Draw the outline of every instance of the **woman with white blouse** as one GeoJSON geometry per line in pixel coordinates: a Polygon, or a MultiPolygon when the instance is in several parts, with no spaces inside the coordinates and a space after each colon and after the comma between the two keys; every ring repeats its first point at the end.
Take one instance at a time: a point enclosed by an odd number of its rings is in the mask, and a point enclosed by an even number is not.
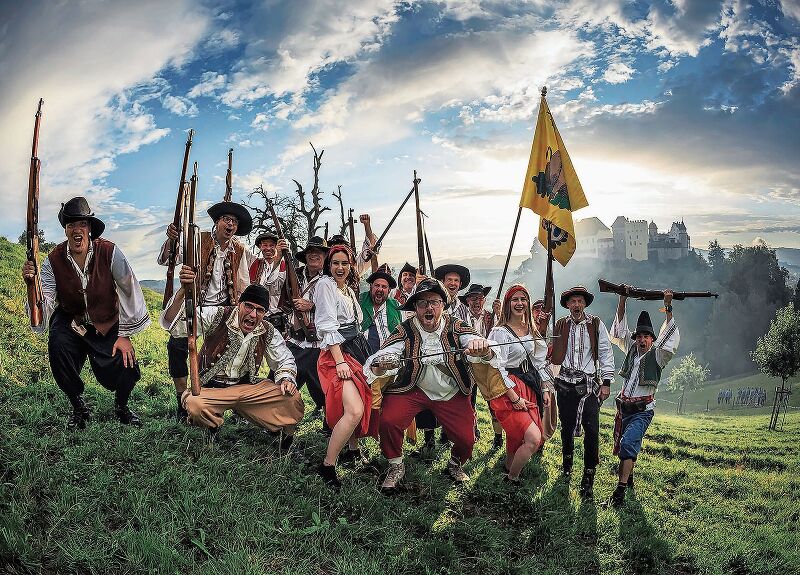
{"type": "Polygon", "coordinates": [[[500,356],[500,371],[508,389],[506,394],[490,401],[491,408],[506,433],[506,479],[513,483],[520,483],[519,476],[524,466],[543,443],[539,405],[548,406],[551,400],[550,394],[543,389],[541,375],[537,367],[535,357],[543,348],[546,354],[547,344],[532,321],[529,294],[524,286],[517,284],[511,286],[505,294],[499,324],[490,331],[488,339],[503,345],[494,348],[500,356]]]}
{"type": "Polygon", "coordinates": [[[354,461],[362,459],[358,443],[358,438],[369,434],[372,396],[371,391],[362,372],[362,365],[368,356],[367,345],[360,329],[362,314],[356,295],[349,286],[355,275],[353,254],[348,246],[340,244],[331,247],[326,257],[323,270],[324,275],[318,281],[315,293],[315,323],[321,349],[317,365],[320,382],[325,395],[325,418],[332,431],[324,459],[317,472],[330,487],[338,488],[341,484],[336,474],[335,466],[340,453],[347,443],[349,449],[342,456],[342,460],[354,461]]]}

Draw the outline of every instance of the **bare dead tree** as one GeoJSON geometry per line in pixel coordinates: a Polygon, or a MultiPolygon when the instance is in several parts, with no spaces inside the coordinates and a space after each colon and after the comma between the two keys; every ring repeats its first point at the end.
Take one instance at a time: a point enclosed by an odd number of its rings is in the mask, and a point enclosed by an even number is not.
{"type": "Polygon", "coordinates": [[[316,235],[321,226],[316,225],[322,213],[331,209],[321,204],[321,192],[319,186],[319,171],[321,167],[321,159],[324,153],[324,150],[318,153],[314,146],[309,142],[314,154],[313,163],[314,183],[310,193],[311,198],[309,207],[305,193],[302,186],[297,180],[292,179],[297,188],[296,191],[300,204],[299,211],[306,220],[306,238],[316,235]]]}
{"type": "Polygon", "coordinates": [[[347,228],[347,223],[345,219],[345,213],[343,205],[342,195],[341,190],[342,185],[337,185],[338,191],[338,195],[336,191],[331,194],[338,200],[340,208],[340,227],[339,234],[344,236],[347,228]]]}

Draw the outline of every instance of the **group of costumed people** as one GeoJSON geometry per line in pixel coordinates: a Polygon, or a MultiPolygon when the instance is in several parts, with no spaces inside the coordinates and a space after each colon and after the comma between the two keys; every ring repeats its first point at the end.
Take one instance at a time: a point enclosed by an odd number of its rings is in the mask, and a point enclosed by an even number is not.
{"type": "MultiPolygon", "coordinates": [[[[620,505],[633,481],[633,468],[654,412],[656,391],[663,369],[678,347],[679,332],[672,314],[672,291],[664,291],[665,320],[657,337],[647,312],[641,312],[634,331],[628,327],[625,296],[621,295],[610,333],[599,318],[586,312],[594,295],[580,285],[561,293],[560,304],[570,312],[550,329],[544,300],[532,298],[526,286],[514,283],[488,310],[484,308],[490,287],[470,282],[469,269],[457,264],[442,265],[428,278],[407,262],[395,278],[387,265],[377,266],[376,238],[368,234],[358,258],[344,237],[313,237],[293,256],[298,263],[299,297],[290,297],[283,252],[292,246],[274,234],[262,233],[255,239],[256,254],[240,241],[252,231],[252,218],[246,206],[225,200],[208,209],[214,228],[200,234],[198,267],[181,266],[180,285],[159,316],[159,324],[171,334],[167,346],[169,372],[175,387],[178,419],[213,431],[223,426],[226,410],[280,437],[281,448],[289,449],[305,408],[299,390],[305,385],[318,412],[324,412],[324,429],[330,440],[317,473],[334,489],[341,484],[336,465],[364,464],[360,441],[367,436],[376,439],[389,465],[381,489],[390,493],[399,487],[405,474],[403,454],[406,438],[421,439],[421,453],[434,451],[435,428],[441,427],[440,443],[453,443],[446,471],[456,483],[469,480],[464,468],[479,437],[475,414],[478,390],[491,411],[494,450],[505,444],[504,477],[510,484],[519,484],[522,469],[561,423],[562,471],[567,478],[572,474],[575,438],[583,435],[583,470],[579,495],[592,499],[595,472],[599,462],[599,409],[609,395],[615,372],[612,342],[627,354],[619,374],[624,382],[616,398],[614,452],[620,459],[618,483],[610,502],[620,505]],[[188,391],[188,349],[184,305],[185,291],[195,284],[203,344],[198,356],[201,388],[198,396],[188,391]],[[313,329],[287,330],[286,310],[304,313],[313,329]],[[371,265],[367,291],[358,294],[361,278],[371,265]],[[259,374],[265,360],[270,377],[259,374]]],[[[83,197],[64,202],[58,216],[67,237],[41,263],[44,321],[34,331],[49,329],[48,356],[55,381],[73,406],[67,428],[83,429],[93,416],[84,398],[81,371],[87,358],[99,384],[115,393],[114,413],[122,424],[141,426],[141,419],[127,404],[140,374],[131,337],[149,327],[150,319],[138,280],[120,248],[103,237],[105,227],[83,197]]],[[[171,224],[157,263],[169,264],[169,242],[179,240],[179,231],[171,224]]],[[[34,282],[37,267],[26,261],[21,272],[26,282],[34,282]]]]}

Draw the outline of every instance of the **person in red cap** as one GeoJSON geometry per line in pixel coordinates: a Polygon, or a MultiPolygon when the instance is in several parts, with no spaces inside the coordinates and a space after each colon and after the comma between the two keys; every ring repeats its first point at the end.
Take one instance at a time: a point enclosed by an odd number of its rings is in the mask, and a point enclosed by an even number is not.
{"type": "Polygon", "coordinates": [[[561,428],[563,474],[569,478],[573,465],[574,439],[585,431],[584,444],[584,468],[579,491],[582,498],[593,499],[593,485],[599,458],[599,411],[601,403],[610,395],[610,386],[614,376],[614,357],[607,329],[600,319],[585,312],[585,308],[591,305],[594,296],[584,286],[576,286],[560,294],[560,305],[569,310],[569,315],[558,320],[554,331],[551,364],[561,366],[555,383],[561,428]]]}
{"type": "MultiPolygon", "coordinates": [[[[633,469],[641,447],[644,435],[654,416],[655,401],[654,397],[664,368],[674,355],[680,342],[680,334],[672,314],[672,290],[664,290],[664,309],[666,317],[656,338],[648,311],[641,311],[635,332],[631,333],[627,323],[625,295],[620,295],[617,312],[611,330],[611,341],[627,354],[620,373],[624,381],[616,400],[617,411],[615,418],[613,454],[619,456],[618,484],[610,499],[611,506],[618,507],[623,504],[627,486],[633,487],[633,469]]],[[[628,286],[623,287],[627,292],[628,286]]]]}
{"type": "MultiPolygon", "coordinates": [[[[207,212],[215,224],[210,232],[200,232],[200,287],[198,302],[200,306],[237,306],[239,294],[250,284],[250,265],[256,256],[235,238],[247,236],[252,229],[252,218],[246,207],[238,203],[222,201],[210,207],[207,212]]],[[[169,374],[173,379],[177,400],[176,417],[182,422],[187,416],[180,399],[187,387],[188,375],[188,346],[184,322],[176,322],[167,345],[169,374]]],[[[157,259],[157,264],[165,266],[169,264],[169,242],[180,238],[179,230],[170,222],[166,232],[167,238],[157,259]]],[[[181,262],[183,246],[179,246],[175,256],[176,261],[181,262]]]]}
{"type": "MultiPolygon", "coordinates": [[[[113,243],[101,237],[106,225],[95,216],[85,198],[76,196],[62,205],[57,218],[65,230],[66,240],[57,245],[43,261],[40,272],[43,299],[42,306],[43,317],[39,326],[32,328],[36,333],[48,330],[48,358],[55,382],[72,404],[73,412],[67,423],[68,429],[83,429],[91,415],[82,395],[85,386],[81,376],[82,367],[88,359],[99,384],[115,393],[115,414],[122,424],[140,426],[140,417],[128,408],[129,397],[141,374],[130,337],[145,330],[151,322],[140,285],[122,251],[113,243]]],[[[25,282],[35,281],[35,265],[27,260],[21,269],[25,282]]]]}
{"type": "MultiPolygon", "coordinates": [[[[195,396],[188,389],[182,394],[181,401],[188,414],[187,423],[210,429],[217,429],[223,425],[225,411],[232,410],[255,425],[271,432],[283,432],[281,447],[287,450],[292,443],[296,426],[303,417],[304,405],[296,386],[296,364],[280,333],[265,318],[269,303],[269,294],[263,286],[254,283],[243,290],[236,306],[205,306],[198,309],[199,326],[205,335],[202,347],[198,354],[201,385],[200,394],[195,396]],[[272,380],[259,377],[257,372],[265,359],[268,364],[272,380]]],[[[191,267],[183,265],[179,275],[182,287],[175,294],[158,319],[164,329],[171,330],[176,322],[182,321],[186,286],[191,286],[197,277],[191,267]]]]}

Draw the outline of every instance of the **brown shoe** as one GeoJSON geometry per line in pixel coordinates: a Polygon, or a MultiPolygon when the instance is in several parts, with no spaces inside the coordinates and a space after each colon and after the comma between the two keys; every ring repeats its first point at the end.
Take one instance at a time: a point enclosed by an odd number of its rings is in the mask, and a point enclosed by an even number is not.
{"type": "Polygon", "coordinates": [[[454,481],[458,483],[464,483],[470,479],[468,475],[464,471],[461,463],[451,458],[447,464],[447,472],[454,481]]]}
{"type": "Polygon", "coordinates": [[[393,492],[397,487],[399,483],[405,475],[405,467],[403,462],[398,463],[390,463],[386,477],[381,486],[381,491],[386,492],[393,492]]]}

